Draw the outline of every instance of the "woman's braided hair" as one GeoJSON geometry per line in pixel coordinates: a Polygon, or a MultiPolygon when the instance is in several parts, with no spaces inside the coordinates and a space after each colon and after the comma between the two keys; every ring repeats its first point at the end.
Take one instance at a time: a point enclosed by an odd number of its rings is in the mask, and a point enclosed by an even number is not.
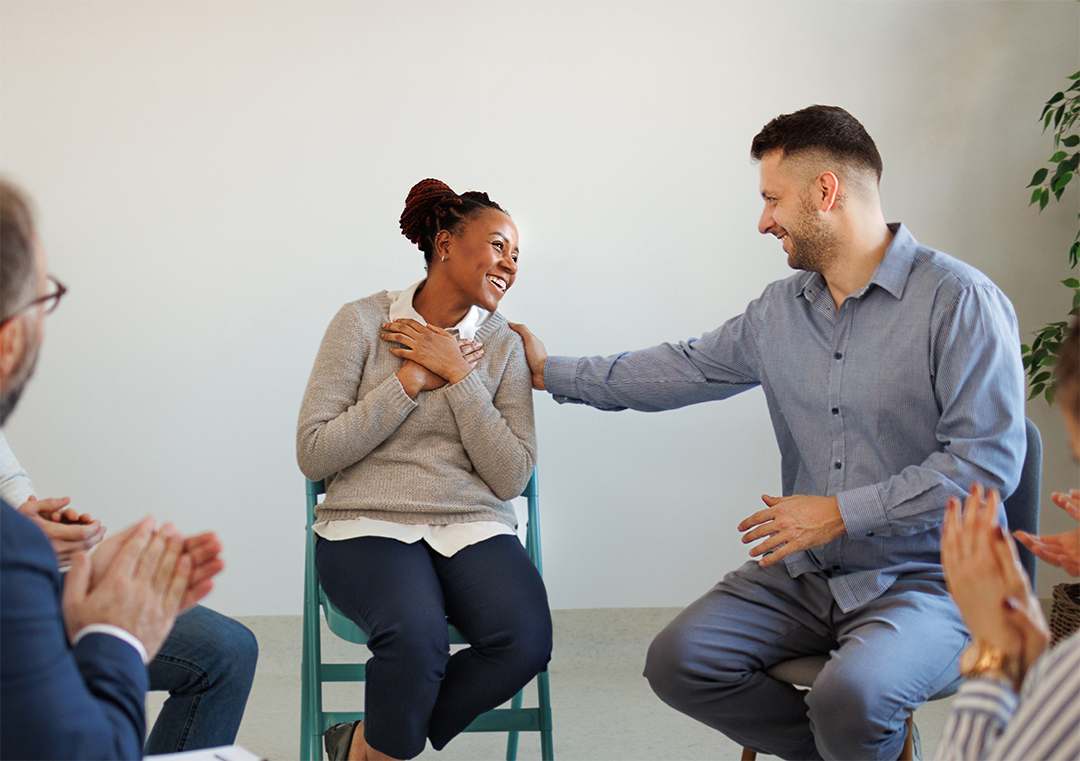
{"type": "Polygon", "coordinates": [[[486,207],[506,213],[504,209],[488,197],[487,193],[471,191],[458,195],[449,186],[437,179],[429,178],[418,182],[409,192],[400,220],[400,227],[406,238],[417,245],[424,254],[425,260],[430,265],[434,254],[435,238],[440,230],[446,230],[455,235],[463,223],[473,218],[486,207]]]}

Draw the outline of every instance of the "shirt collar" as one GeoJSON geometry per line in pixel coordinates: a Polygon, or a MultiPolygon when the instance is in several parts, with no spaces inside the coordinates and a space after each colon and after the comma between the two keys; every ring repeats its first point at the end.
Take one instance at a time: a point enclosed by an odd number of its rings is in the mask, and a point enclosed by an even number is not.
{"type": "MultiPolygon", "coordinates": [[[[856,298],[860,298],[867,293],[872,285],[876,285],[884,289],[898,299],[902,297],[919,245],[912,235],[902,223],[889,223],[888,228],[893,234],[893,238],[869,281],[864,287],[852,294],[856,298]]],[[[822,274],[816,272],[808,272],[799,293],[812,302],[828,286],[822,274]]]]}
{"type": "MultiPolygon", "coordinates": [[[[423,324],[427,324],[423,317],[413,308],[413,299],[416,291],[426,280],[422,280],[401,291],[388,292],[388,296],[391,300],[389,311],[390,322],[402,319],[412,319],[423,324]]],[[[459,323],[453,328],[447,330],[451,333],[456,333],[459,338],[474,340],[477,331],[488,319],[492,313],[473,305],[459,323]]]]}
{"type": "Polygon", "coordinates": [[[881,287],[898,299],[902,298],[908,277],[911,271],[919,245],[912,235],[902,223],[890,223],[888,227],[894,237],[864,291],[872,284],[881,287]]]}

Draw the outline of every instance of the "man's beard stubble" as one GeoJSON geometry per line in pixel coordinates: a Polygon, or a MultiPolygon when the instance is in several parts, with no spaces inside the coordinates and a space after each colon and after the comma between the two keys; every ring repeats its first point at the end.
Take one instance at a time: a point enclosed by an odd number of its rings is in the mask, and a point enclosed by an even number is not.
{"type": "Polygon", "coordinates": [[[835,236],[829,227],[815,215],[816,206],[808,195],[801,200],[801,215],[798,229],[786,228],[787,235],[791,241],[791,251],[788,256],[788,263],[791,268],[824,274],[826,268],[836,260],[838,254],[835,236]]]}
{"type": "Polygon", "coordinates": [[[0,427],[1,429],[15,407],[26,385],[33,374],[38,360],[41,345],[36,336],[32,336],[34,343],[32,351],[26,356],[18,369],[12,376],[5,389],[0,394],[0,427]]]}

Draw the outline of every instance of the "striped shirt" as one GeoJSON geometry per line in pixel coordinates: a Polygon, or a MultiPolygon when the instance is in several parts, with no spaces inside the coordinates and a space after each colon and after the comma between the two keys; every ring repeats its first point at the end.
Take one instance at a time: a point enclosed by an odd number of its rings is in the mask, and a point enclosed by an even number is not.
{"type": "Polygon", "coordinates": [[[548,357],[544,374],[546,388],[560,402],[585,403],[604,410],[660,411],[725,398],[759,385],[764,391],[781,454],[783,494],[837,496],[847,533],[827,544],[790,555],[784,560],[793,577],[810,571],[826,574],[836,603],[847,613],[884,593],[902,572],[941,576],[939,548],[944,505],[948,497],[963,496],[976,480],[1009,495],[1017,484],[1025,452],[1024,383],[1015,313],[1007,297],[983,273],[942,253],[919,245],[904,226],[893,224],[893,238],[870,281],[837,308],[822,274],[804,271],[770,285],[743,313],[700,338],[607,357],[548,357]]]}
{"type": "Polygon", "coordinates": [[[965,681],[954,699],[935,758],[945,761],[976,760],[1001,760],[1080,759],[1080,634],[1074,634],[1041,657],[1027,674],[1019,696],[1003,681],[977,678],[965,681]]]}

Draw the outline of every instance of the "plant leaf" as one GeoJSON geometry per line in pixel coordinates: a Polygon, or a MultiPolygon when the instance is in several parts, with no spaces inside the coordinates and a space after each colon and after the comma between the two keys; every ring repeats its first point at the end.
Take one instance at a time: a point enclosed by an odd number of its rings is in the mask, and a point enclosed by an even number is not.
{"type": "MultiPolygon", "coordinates": [[[[1035,172],[1030,183],[1027,187],[1039,186],[1046,178],[1049,172],[1048,168],[1044,167],[1035,172]]],[[[1033,203],[1036,198],[1033,197],[1033,203]]]]}
{"type": "Polygon", "coordinates": [[[1061,283],[1067,287],[1072,288],[1080,288],[1080,279],[1074,278],[1068,278],[1061,281],[1061,283]]]}
{"type": "Polygon", "coordinates": [[[1048,189],[1043,188],[1040,194],[1040,212],[1044,209],[1048,203],[1050,194],[1048,189]]]}
{"type": "Polygon", "coordinates": [[[1050,156],[1049,162],[1053,163],[1057,163],[1065,160],[1068,156],[1067,152],[1063,151],[1059,151],[1050,156]]]}
{"type": "Polygon", "coordinates": [[[1071,135],[1062,139],[1062,144],[1068,147],[1072,147],[1077,146],[1080,142],[1080,135],[1071,135]]]}

